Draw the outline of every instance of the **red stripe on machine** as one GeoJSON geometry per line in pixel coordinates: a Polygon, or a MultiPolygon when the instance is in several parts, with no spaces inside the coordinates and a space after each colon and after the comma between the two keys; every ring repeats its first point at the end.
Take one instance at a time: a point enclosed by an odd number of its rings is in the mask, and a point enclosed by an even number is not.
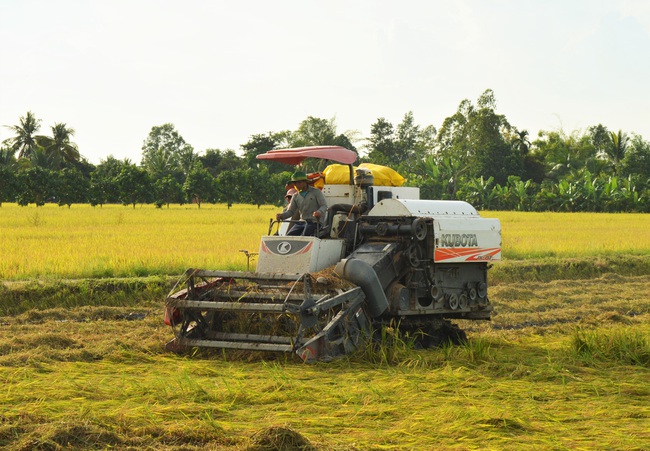
{"type": "Polygon", "coordinates": [[[491,260],[494,255],[498,254],[502,250],[499,248],[436,248],[434,256],[435,261],[442,261],[451,259],[464,258],[465,261],[474,261],[491,260]]]}

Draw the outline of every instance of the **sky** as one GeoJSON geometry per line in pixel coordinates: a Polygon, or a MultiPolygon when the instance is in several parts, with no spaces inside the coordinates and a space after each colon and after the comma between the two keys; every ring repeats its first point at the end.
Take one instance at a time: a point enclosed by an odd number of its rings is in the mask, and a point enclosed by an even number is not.
{"type": "Polygon", "coordinates": [[[639,134],[650,141],[650,2],[643,0],[329,0],[239,0],[235,1],[183,0],[0,0],[0,142],[14,135],[9,128],[29,111],[42,121],[40,134],[49,134],[54,123],[65,123],[76,131],[73,139],[83,156],[95,165],[110,155],[140,163],[143,143],[153,127],[170,122],[197,153],[210,149],[237,150],[254,135],[296,129],[307,116],[334,120],[339,133],[356,131],[359,148],[379,117],[396,125],[411,111],[417,125],[440,127],[465,98],[474,103],[487,88],[493,90],[499,114],[504,114],[512,125],[536,138],[538,131],[584,132],[589,127],[600,123],[612,130],[639,134]]]}

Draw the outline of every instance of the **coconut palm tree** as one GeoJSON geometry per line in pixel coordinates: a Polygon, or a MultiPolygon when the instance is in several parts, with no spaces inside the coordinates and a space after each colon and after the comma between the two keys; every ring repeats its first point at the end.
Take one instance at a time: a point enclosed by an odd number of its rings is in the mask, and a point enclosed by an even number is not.
{"type": "Polygon", "coordinates": [[[613,132],[610,133],[611,139],[611,145],[605,147],[604,151],[606,159],[610,161],[613,169],[614,174],[617,174],[617,170],[620,163],[626,155],[629,140],[629,136],[620,130],[617,133],[613,132]]]}
{"type": "Polygon", "coordinates": [[[513,148],[521,153],[521,155],[526,156],[530,149],[531,144],[528,138],[529,132],[526,130],[515,130],[515,136],[512,142],[513,148]]]}
{"type": "Polygon", "coordinates": [[[80,161],[80,154],[77,145],[70,141],[75,132],[74,129],[67,127],[65,123],[56,123],[51,128],[52,132],[52,136],[37,136],[36,139],[39,145],[42,146],[47,156],[52,169],[60,169],[64,163],[72,163],[80,161]]]}
{"type": "Polygon", "coordinates": [[[147,153],[146,158],[142,162],[141,167],[145,168],[152,178],[156,179],[161,178],[173,172],[177,165],[174,155],[162,148],[159,148],[155,150],[151,150],[147,153]]]}
{"type": "Polygon", "coordinates": [[[17,153],[19,159],[25,158],[30,159],[39,147],[35,135],[40,128],[40,120],[35,117],[31,111],[28,111],[25,116],[20,117],[19,121],[19,125],[11,126],[5,126],[15,133],[15,137],[6,139],[3,143],[9,146],[13,151],[17,153]]]}

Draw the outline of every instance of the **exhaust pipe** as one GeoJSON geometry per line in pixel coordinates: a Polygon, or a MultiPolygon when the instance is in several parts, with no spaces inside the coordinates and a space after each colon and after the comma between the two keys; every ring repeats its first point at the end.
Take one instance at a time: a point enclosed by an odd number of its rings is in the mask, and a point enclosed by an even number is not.
{"type": "Polygon", "coordinates": [[[388,309],[389,304],[378,277],[376,273],[369,264],[361,260],[353,258],[348,258],[340,261],[335,267],[334,271],[338,276],[355,284],[361,288],[365,295],[369,315],[374,318],[378,317],[388,309]]]}

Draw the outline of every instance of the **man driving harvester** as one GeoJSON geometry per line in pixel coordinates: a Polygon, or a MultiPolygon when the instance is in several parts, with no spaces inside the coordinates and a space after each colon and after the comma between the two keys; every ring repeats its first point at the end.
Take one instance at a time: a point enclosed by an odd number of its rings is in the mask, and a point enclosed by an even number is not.
{"type": "Polygon", "coordinates": [[[312,236],[316,234],[318,224],[323,225],[327,208],[326,200],[323,194],[319,189],[309,186],[307,176],[304,172],[298,171],[293,174],[290,183],[299,193],[293,196],[289,205],[285,211],[276,215],[276,220],[290,219],[297,210],[300,214],[301,221],[297,223],[291,228],[287,234],[292,236],[301,235],[312,236]]]}

